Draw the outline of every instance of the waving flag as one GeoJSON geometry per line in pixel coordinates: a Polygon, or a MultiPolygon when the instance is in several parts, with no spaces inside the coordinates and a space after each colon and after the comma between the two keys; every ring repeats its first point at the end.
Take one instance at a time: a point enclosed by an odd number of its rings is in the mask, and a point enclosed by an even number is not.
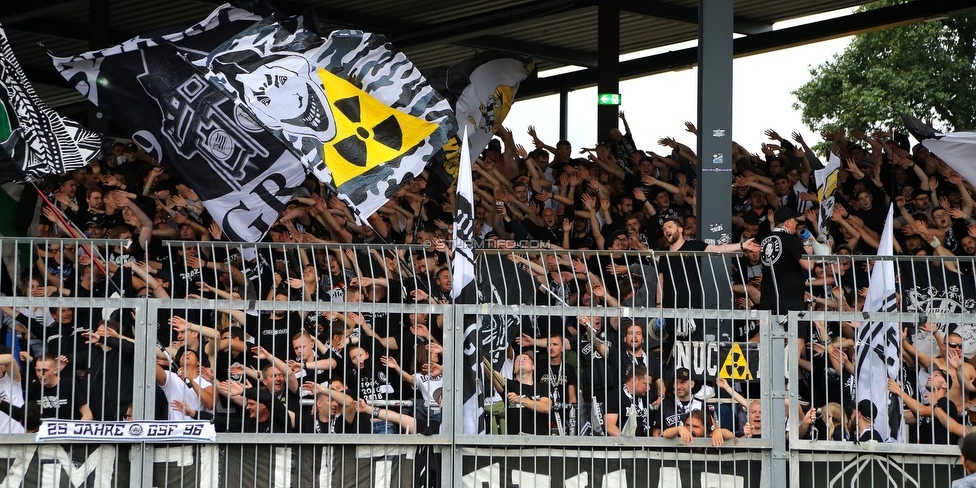
{"type": "Polygon", "coordinates": [[[71,57],[54,57],[55,65],[66,79],[121,126],[132,132],[134,140],[166,167],[179,173],[201,197],[205,206],[231,240],[253,242],[261,239],[305,178],[304,166],[287,148],[217,88],[211,85],[187,60],[201,57],[233,35],[262,19],[248,11],[226,5],[215,10],[207,19],[187,29],[150,38],[136,37],[120,45],[71,57]]]}
{"type": "Polygon", "coordinates": [[[835,204],[834,193],[838,186],[838,176],[841,165],[840,158],[835,154],[831,153],[828,158],[828,163],[825,168],[815,171],[815,178],[818,185],[818,199],[820,203],[819,212],[819,235],[825,238],[829,235],[829,225],[835,204]]]}
{"type": "MultiPolygon", "coordinates": [[[[494,135],[494,126],[503,122],[514,102],[514,98],[519,86],[536,68],[531,57],[512,55],[494,51],[479,52],[471,58],[452,66],[426,71],[425,75],[437,91],[448,98],[454,108],[459,123],[468,123],[474,130],[469,134],[470,154],[467,160],[471,164],[480,154],[494,135]]],[[[440,164],[434,165],[433,170],[445,185],[453,181],[461,161],[459,151],[462,142],[456,135],[444,148],[440,164]]]]}
{"type": "MultiPolygon", "coordinates": [[[[899,380],[901,370],[900,335],[900,324],[896,322],[872,321],[862,325],[858,332],[857,349],[857,401],[868,399],[874,403],[878,413],[873,423],[874,428],[886,442],[901,442],[902,406],[901,396],[888,391],[887,379],[899,380]]],[[[870,278],[864,311],[873,312],[897,312],[898,306],[895,284],[894,262],[890,260],[880,260],[875,262],[870,278]]],[[[893,256],[892,218],[893,207],[890,207],[878,250],[878,256],[893,256]]]]}
{"type": "Polygon", "coordinates": [[[60,116],[41,102],[29,83],[14,54],[4,31],[0,28],[0,183],[14,180],[39,178],[45,174],[62,174],[83,166],[100,153],[101,136],[82,127],[78,123],[60,116]]]}
{"type": "Polygon", "coordinates": [[[421,173],[429,159],[446,143],[457,126],[450,106],[427,82],[417,69],[381,35],[345,30],[336,31],[325,39],[298,21],[287,26],[276,22],[259,23],[233,37],[194,64],[208,72],[208,79],[236,98],[237,103],[255,115],[257,121],[298,154],[319,179],[337,189],[341,197],[354,206],[363,220],[372,214],[409,181],[421,173]]]}
{"type": "MultiPolygon", "coordinates": [[[[473,236],[473,223],[474,213],[472,176],[470,166],[465,166],[460,169],[457,185],[453,233],[452,286],[452,297],[459,303],[475,303],[476,294],[473,251],[471,247],[473,236]]],[[[469,374],[468,380],[463,382],[463,427],[462,431],[466,434],[484,434],[486,430],[486,422],[484,416],[484,392],[481,379],[481,363],[479,342],[477,337],[480,326],[476,316],[465,316],[464,335],[462,341],[465,371],[469,374]]],[[[469,150],[467,143],[467,126],[462,133],[461,155],[466,158],[469,150]]]]}

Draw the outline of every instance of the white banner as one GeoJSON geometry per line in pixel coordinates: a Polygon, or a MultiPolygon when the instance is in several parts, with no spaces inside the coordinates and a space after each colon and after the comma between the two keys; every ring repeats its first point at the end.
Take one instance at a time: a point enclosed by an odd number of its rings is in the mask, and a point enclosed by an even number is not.
{"type": "Polygon", "coordinates": [[[205,421],[152,421],[108,422],[57,420],[44,420],[36,438],[37,442],[83,441],[93,443],[130,443],[135,442],[168,443],[213,442],[217,437],[213,424],[205,421]]]}

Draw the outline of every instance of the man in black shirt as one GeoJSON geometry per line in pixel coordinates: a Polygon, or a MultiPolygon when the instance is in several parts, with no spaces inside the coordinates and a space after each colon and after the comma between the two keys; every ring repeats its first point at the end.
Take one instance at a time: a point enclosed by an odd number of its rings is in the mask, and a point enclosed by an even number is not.
{"type": "Polygon", "coordinates": [[[77,384],[74,378],[74,370],[68,370],[68,374],[61,378],[60,372],[67,362],[67,358],[63,356],[57,358],[51,355],[45,355],[38,358],[35,363],[36,379],[29,384],[27,390],[27,397],[29,402],[38,405],[41,418],[53,418],[69,420],[93,420],[92,413],[87,404],[87,392],[77,384]]]}
{"type": "Polygon", "coordinates": [[[763,239],[760,245],[760,258],[763,268],[759,309],[770,310],[775,315],[784,315],[790,310],[804,310],[804,284],[813,266],[812,262],[802,256],[812,251],[805,248],[796,233],[798,215],[791,209],[782,207],[774,213],[775,227],[772,233],[763,239]]]}
{"type": "Polygon", "coordinates": [[[665,429],[684,425],[683,421],[692,410],[702,410],[704,406],[702,401],[693,397],[692,392],[696,383],[691,379],[690,372],[687,368],[678,368],[675,373],[675,377],[665,389],[670,393],[661,401],[660,414],[655,420],[653,427],[653,436],[660,436],[665,429]]]}
{"type": "MultiPolygon", "coordinates": [[[[659,278],[662,288],[662,298],[661,305],[665,308],[688,309],[704,309],[703,288],[700,271],[701,265],[699,256],[680,256],[668,255],[661,257],[658,264],[659,278]]],[[[697,251],[727,253],[743,251],[747,249],[759,250],[759,246],[751,238],[741,243],[717,244],[707,244],[702,241],[687,241],[684,237],[684,230],[682,222],[676,219],[667,219],[662,228],[668,246],[666,251],[679,252],[697,251]]],[[[693,319],[669,320],[668,326],[669,332],[662,345],[661,354],[665,361],[670,362],[673,343],[676,338],[697,340],[704,340],[704,332],[693,319]]]]}
{"type": "MultiPolygon", "coordinates": [[[[550,330],[548,341],[548,364],[541,365],[537,368],[537,382],[549,391],[549,395],[553,406],[553,414],[551,418],[551,426],[558,432],[560,426],[567,429],[575,426],[575,420],[570,423],[570,416],[576,414],[578,379],[575,367],[564,360],[564,342],[563,333],[558,330],[550,330]]],[[[576,435],[576,431],[569,434],[576,435]]]]}
{"type": "Polygon", "coordinates": [[[545,390],[544,386],[535,382],[534,360],[528,353],[521,353],[514,359],[513,372],[515,379],[505,380],[505,384],[501,384],[499,376],[491,373],[493,388],[507,399],[506,420],[508,434],[547,435],[549,424],[548,416],[551,406],[549,395],[545,390]]]}
{"type": "Polygon", "coordinates": [[[651,424],[649,420],[647,395],[650,378],[646,366],[639,364],[629,370],[619,394],[609,394],[605,417],[605,423],[608,436],[626,436],[647,437],[651,431],[651,424]]]}

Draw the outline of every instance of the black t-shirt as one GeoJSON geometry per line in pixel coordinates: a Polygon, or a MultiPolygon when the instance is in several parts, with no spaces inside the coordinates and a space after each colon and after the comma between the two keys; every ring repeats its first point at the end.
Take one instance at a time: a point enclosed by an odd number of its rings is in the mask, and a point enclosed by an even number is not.
{"type": "Polygon", "coordinates": [[[539,384],[526,385],[515,380],[506,380],[506,401],[507,407],[506,411],[507,433],[511,435],[519,434],[544,435],[549,434],[549,419],[547,413],[540,413],[520,403],[507,402],[507,394],[513,392],[521,398],[528,398],[535,401],[549,395],[544,386],[539,384]]]}
{"type": "Polygon", "coordinates": [[[43,386],[39,381],[32,381],[28,388],[28,400],[40,406],[40,412],[41,418],[55,418],[67,420],[81,420],[80,407],[87,404],[87,396],[84,389],[79,389],[71,379],[62,377],[56,386],[52,387],[43,386]]]}
{"type": "Polygon", "coordinates": [[[678,399],[673,394],[665,397],[662,401],[659,409],[660,415],[655,420],[654,428],[663,431],[669,428],[684,425],[683,421],[692,410],[703,410],[704,406],[701,400],[695,399],[693,396],[688,402],[683,402],[678,399]]]}
{"type": "Polygon", "coordinates": [[[549,391],[549,396],[552,402],[553,407],[570,403],[569,388],[572,387],[578,392],[578,378],[576,372],[576,368],[572,365],[564,362],[556,365],[541,363],[536,371],[536,383],[540,385],[545,389],[549,391]]]}
{"type": "Polygon", "coordinates": [[[244,330],[255,339],[256,345],[264,348],[273,355],[283,360],[287,360],[293,352],[292,343],[292,337],[302,330],[303,322],[301,316],[295,311],[286,313],[282,318],[275,318],[272,314],[247,315],[244,325],[244,330]]]}
{"type": "MultiPolygon", "coordinates": [[[[608,361],[590,341],[588,335],[581,324],[567,322],[567,326],[578,326],[579,335],[570,337],[573,346],[578,352],[578,362],[580,369],[580,388],[577,394],[580,401],[591,402],[593,396],[597,396],[597,402],[605,401],[606,392],[611,390],[616,386],[618,379],[616,375],[611,376],[608,372],[608,361]]],[[[614,336],[610,338],[604,329],[595,335],[597,339],[605,343],[611,350],[619,343],[614,336]]],[[[576,317],[569,317],[568,321],[575,321],[576,317]]]]}
{"type": "MultiPolygon", "coordinates": [[[[948,428],[936,419],[932,423],[934,428],[933,435],[934,444],[941,445],[956,445],[960,436],[950,433],[948,428]]],[[[961,422],[960,416],[955,404],[946,397],[941,397],[935,404],[935,408],[941,408],[952,419],[961,422]]]]}
{"type": "Polygon", "coordinates": [[[652,431],[652,427],[648,410],[648,402],[646,396],[638,396],[633,394],[628,390],[625,384],[620,389],[619,394],[612,394],[608,396],[607,405],[605,410],[606,414],[617,414],[617,427],[622,431],[629,417],[629,409],[633,408],[634,412],[634,421],[637,423],[635,437],[646,437],[650,435],[652,431]]]}
{"type": "Polygon", "coordinates": [[[796,235],[777,229],[771,234],[764,238],[760,245],[760,259],[763,266],[763,277],[761,285],[761,299],[758,308],[771,311],[775,314],[780,315],[792,310],[802,310],[804,303],[804,283],[809,275],[799,262],[805,251],[802,243],[796,235]]]}
{"type": "MultiPolygon", "coordinates": [[[[675,256],[662,256],[659,261],[659,271],[663,276],[662,287],[662,306],[666,308],[703,308],[702,285],[700,271],[700,262],[698,256],[675,256]]],[[[709,246],[702,241],[685,241],[678,251],[704,251],[709,246]]]]}

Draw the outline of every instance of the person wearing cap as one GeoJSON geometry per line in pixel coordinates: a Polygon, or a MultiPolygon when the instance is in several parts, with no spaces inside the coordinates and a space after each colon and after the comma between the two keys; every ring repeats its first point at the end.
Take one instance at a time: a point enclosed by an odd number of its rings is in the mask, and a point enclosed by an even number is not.
{"type": "Polygon", "coordinates": [[[674,374],[674,378],[667,381],[665,390],[669,394],[661,396],[659,415],[654,417],[653,433],[654,437],[661,436],[665,430],[684,425],[683,421],[691,411],[704,409],[703,401],[694,397],[692,393],[695,387],[695,381],[691,379],[690,370],[686,368],[677,368],[674,374]]]}
{"type": "Polygon", "coordinates": [[[958,443],[960,451],[960,459],[966,474],[964,478],[957,480],[953,483],[953,488],[976,488],[976,433],[971,433],[960,439],[958,443]]]}
{"type": "Polygon", "coordinates": [[[885,441],[877,430],[873,426],[874,421],[878,414],[877,408],[871,400],[867,399],[862,399],[857,404],[850,414],[850,420],[851,430],[855,433],[855,437],[858,442],[876,441],[881,443],[885,441]]]}
{"type": "Polygon", "coordinates": [[[804,284],[814,264],[802,255],[811,253],[810,249],[805,249],[796,232],[798,214],[790,208],[782,207],[774,213],[775,227],[772,233],[764,238],[759,246],[760,250],[760,258],[763,269],[761,285],[759,309],[772,311],[776,315],[783,315],[792,310],[803,310],[806,305],[804,301],[804,284]]]}

